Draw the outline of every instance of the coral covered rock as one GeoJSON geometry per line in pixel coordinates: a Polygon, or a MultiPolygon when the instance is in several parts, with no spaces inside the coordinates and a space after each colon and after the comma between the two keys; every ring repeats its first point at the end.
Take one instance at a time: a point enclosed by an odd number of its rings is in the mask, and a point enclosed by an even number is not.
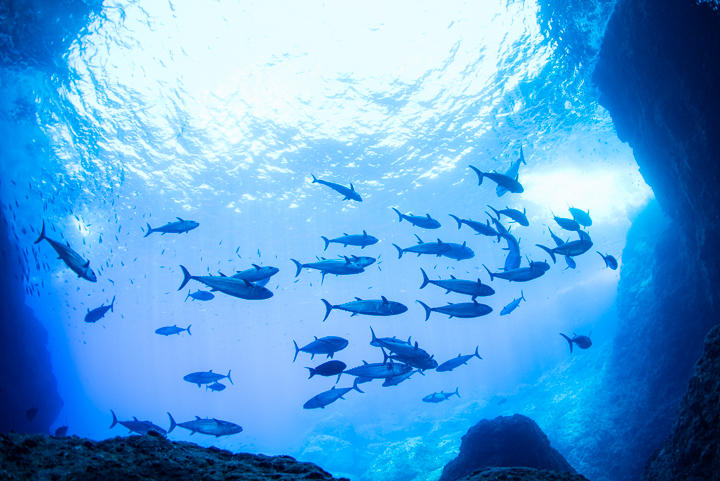
{"type": "Polygon", "coordinates": [[[469,476],[463,478],[459,481],[561,481],[587,481],[587,478],[579,474],[565,473],[549,470],[530,468],[515,467],[513,468],[489,468],[478,471],[469,476]]]}

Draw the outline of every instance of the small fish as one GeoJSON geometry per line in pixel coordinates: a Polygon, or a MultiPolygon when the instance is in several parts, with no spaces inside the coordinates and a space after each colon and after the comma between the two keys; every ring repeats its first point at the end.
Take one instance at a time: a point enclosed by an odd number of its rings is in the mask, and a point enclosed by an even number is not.
{"type": "Polygon", "coordinates": [[[521,289],[521,298],[515,299],[510,303],[503,308],[500,314],[501,316],[509,314],[515,310],[519,305],[522,299],[523,300],[527,301],[524,297],[523,291],[521,289]]]}
{"type": "Polygon", "coordinates": [[[31,421],[35,418],[38,411],[38,409],[37,407],[33,407],[29,409],[25,412],[27,420],[29,421],[31,421]]]}
{"type": "Polygon", "coordinates": [[[356,300],[338,305],[331,305],[326,299],[321,299],[325,305],[326,309],[326,313],[323,322],[327,319],[332,309],[338,309],[353,313],[351,317],[360,314],[378,316],[389,316],[401,314],[407,311],[408,307],[396,301],[388,301],[383,295],[380,300],[363,300],[357,296],[356,300]]]}
{"type": "Polygon", "coordinates": [[[325,236],[321,236],[325,243],[325,251],[331,243],[335,243],[342,244],[344,248],[349,245],[356,246],[360,246],[362,250],[366,246],[377,244],[378,240],[376,237],[368,235],[364,229],[363,234],[349,235],[344,233],[343,236],[333,239],[329,239],[325,236]]]}
{"type": "Polygon", "coordinates": [[[336,375],[338,376],[336,383],[338,382],[342,373],[347,366],[342,361],[332,360],[324,363],[320,365],[315,368],[306,367],[310,373],[309,379],[317,375],[328,377],[336,375]]]}
{"type": "Polygon", "coordinates": [[[459,354],[456,358],[451,359],[443,363],[435,369],[438,372],[447,372],[451,371],[456,368],[467,363],[471,358],[476,357],[482,361],[482,357],[480,357],[478,351],[477,345],[474,354],[468,355],[463,355],[459,354]]]}
{"type": "Polygon", "coordinates": [[[491,273],[487,267],[483,264],[491,279],[492,282],[495,277],[507,280],[511,282],[526,282],[543,276],[551,267],[545,262],[531,262],[529,267],[524,267],[508,271],[495,273],[491,273]]]}
{"type": "Polygon", "coordinates": [[[313,359],[315,354],[326,354],[328,358],[333,358],[334,353],[345,349],[348,345],[348,341],[344,338],[333,336],[328,336],[318,339],[315,335],[315,340],[300,349],[295,341],[293,341],[295,348],[295,355],[293,361],[294,363],[299,352],[311,353],[311,359],[313,359]]]}
{"type": "Polygon", "coordinates": [[[557,216],[551,211],[555,221],[560,227],[566,230],[573,231],[578,231],[580,228],[580,224],[573,219],[563,218],[557,216]]]}
{"type": "Polygon", "coordinates": [[[606,267],[611,268],[609,269],[616,270],[618,267],[618,263],[615,257],[613,256],[608,254],[604,255],[598,251],[596,251],[603,259],[605,263],[606,267]]]}
{"type": "Polygon", "coordinates": [[[452,317],[466,318],[472,318],[484,316],[492,312],[493,310],[489,305],[481,304],[474,300],[472,302],[458,303],[448,303],[448,305],[439,307],[432,308],[421,301],[417,300],[417,302],[425,309],[426,313],[425,322],[429,319],[431,312],[437,312],[449,315],[451,319],[452,317]]]}
{"type": "Polygon", "coordinates": [[[395,244],[392,245],[398,250],[398,259],[402,258],[402,255],[407,252],[416,253],[418,257],[422,254],[435,255],[438,257],[453,249],[449,244],[443,243],[438,237],[437,242],[432,242],[426,243],[421,240],[419,236],[415,235],[418,241],[417,245],[406,248],[401,248],[395,244]]]}
{"type": "Polygon", "coordinates": [[[438,229],[442,225],[436,220],[431,217],[429,213],[424,216],[415,216],[410,213],[408,214],[403,214],[397,209],[393,207],[392,209],[398,214],[400,223],[404,219],[411,223],[412,225],[428,229],[438,229]]]}
{"type": "Polygon", "coordinates": [[[498,211],[488,204],[488,206],[496,215],[499,221],[500,215],[504,215],[512,220],[517,223],[523,226],[529,226],[529,222],[526,216],[526,211],[524,208],[522,213],[519,210],[508,208],[498,211]]]}
{"type": "Polygon", "coordinates": [[[199,223],[189,220],[186,221],[179,217],[175,217],[179,220],[176,222],[169,222],[165,225],[154,229],[147,223],[147,231],[144,236],[145,237],[149,236],[152,232],[161,232],[163,235],[167,233],[187,233],[192,230],[198,227],[199,223]]]}
{"type": "Polygon", "coordinates": [[[313,177],[312,184],[321,184],[329,187],[333,190],[345,196],[342,200],[354,200],[362,203],[362,198],[356,191],[351,182],[349,189],[342,185],[331,182],[326,181],[317,179],[314,174],[309,174],[313,177]]]}
{"type": "Polygon", "coordinates": [[[175,325],[169,326],[159,328],[155,330],[156,334],[167,336],[175,334],[180,334],[180,332],[187,331],[190,336],[191,334],[190,329],[191,325],[184,329],[180,328],[175,325]]]}
{"type": "Polygon", "coordinates": [[[559,334],[568,342],[571,354],[573,351],[573,344],[576,344],[579,348],[583,349],[587,349],[592,346],[592,342],[589,336],[581,335],[579,336],[574,333],[572,339],[565,335],[561,333],[559,334]]]}
{"type": "Polygon", "coordinates": [[[498,232],[490,226],[488,221],[484,224],[480,222],[469,220],[471,219],[461,219],[454,215],[448,214],[455,219],[458,224],[458,229],[460,229],[463,224],[467,225],[474,230],[479,234],[492,237],[498,236],[498,232]]]}
{"type": "Polygon", "coordinates": [[[357,377],[352,387],[337,389],[334,387],[330,390],[321,393],[308,400],[303,406],[304,409],[314,409],[319,408],[323,409],[328,405],[339,399],[344,399],[344,395],[353,390],[363,393],[365,393],[358,388],[359,381],[357,377]]]}
{"type": "Polygon", "coordinates": [[[94,323],[103,318],[109,309],[112,312],[114,312],[114,307],[115,295],[112,300],[110,305],[107,306],[103,305],[97,308],[90,310],[89,308],[84,320],[84,321],[88,323],[94,323]]]}
{"type": "Polygon", "coordinates": [[[592,226],[592,219],[590,218],[589,211],[585,212],[579,209],[573,207],[569,207],[568,209],[572,216],[575,221],[579,224],[585,227],[589,227],[592,226]]]}
{"type": "Polygon", "coordinates": [[[460,398],[458,388],[454,392],[448,393],[441,392],[439,393],[434,393],[423,398],[422,401],[428,403],[438,403],[449,399],[453,395],[457,395],[458,398],[460,398]]]}
{"type": "Polygon", "coordinates": [[[213,391],[218,392],[222,391],[226,389],[226,386],[223,384],[218,382],[214,382],[216,383],[206,385],[206,391],[209,389],[213,391]]]}
{"type": "Polygon", "coordinates": [[[187,298],[191,298],[194,300],[204,301],[208,301],[214,299],[215,296],[211,292],[199,290],[192,294],[189,290],[185,300],[186,302],[187,298]]]}
{"type": "Polygon", "coordinates": [[[524,188],[518,181],[518,176],[512,178],[506,175],[498,173],[485,173],[471,165],[468,167],[475,171],[479,179],[478,185],[481,185],[485,177],[495,182],[506,190],[512,193],[520,193],[524,192],[524,188]]]}

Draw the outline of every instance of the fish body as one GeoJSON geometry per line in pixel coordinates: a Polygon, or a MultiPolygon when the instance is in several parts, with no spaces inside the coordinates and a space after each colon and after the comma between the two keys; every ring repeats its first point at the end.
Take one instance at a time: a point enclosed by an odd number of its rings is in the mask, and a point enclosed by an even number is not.
{"type": "Polygon", "coordinates": [[[214,299],[215,296],[211,292],[198,290],[194,294],[189,291],[187,296],[185,300],[186,302],[187,298],[191,298],[194,300],[204,301],[208,301],[214,299]]]}
{"type": "Polygon", "coordinates": [[[325,236],[321,236],[325,243],[325,251],[331,243],[335,243],[342,244],[344,248],[349,245],[354,246],[358,246],[362,249],[367,246],[376,244],[379,241],[376,237],[368,235],[364,229],[362,235],[357,234],[353,235],[343,234],[343,236],[333,239],[329,239],[325,236]]]}
{"type": "Polygon", "coordinates": [[[450,292],[455,292],[472,296],[473,301],[477,297],[483,297],[495,294],[495,291],[490,286],[482,284],[479,278],[477,281],[460,280],[451,275],[451,279],[441,280],[430,280],[422,267],[421,269],[423,276],[423,283],[420,287],[420,290],[429,284],[432,284],[446,290],[446,294],[450,292]]]}
{"type": "Polygon", "coordinates": [[[243,431],[242,427],[234,423],[211,418],[204,419],[197,416],[195,420],[194,420],[177,424],[169,412],[168,413],[171,423],[168,433],[172,431],[177,425],[191,431],[191,435],[197,433],[212,435],[217,437],[235,434],[239,433],[243,431]]]}
{"type": "Polygon", "coordinates": [[[395,244],[392,245],[398,250],[399,258],[400,259],[404,253],[408,252],[412,253],[416,253],[418,257],[422,254],[433,255],[440,256],[453,249],[451,246],[443,242],[439,239],[435,242],[425,243],[416,235],[418,241],[417,245],[406,248],[401,248],[395,244]]]}
{"type": "Polygon", "coordinates": [[[588,238],[567,242],[552,249],[546,247],[538,244],[535,245],[546,251],[551,257],[554,263],[556,262],[556,258],[555,254],[559,254],[565,256],[574,257],[583,254],[591,249],[594,243],[588,238]]]}
{"type": "Polygon", "coordinates": [[[187,331],[190,336],[191,334],[190,330],[191,324],[186,328],[180,328],[175,325],[171,326],[167,326],[156,329],[155,332],[157,334],[167,336],[175,334],[180,334],[180,332],[187,331]]]}
{"type": "Polygon", "coordinates": [[[178,219],[176,222],[169,222],[165,225],[157,228],[152,228],[147,222],[147,231],[143,237],[146,237],[155,232],[160,232],[162,236],[167,233],[187,233],[192,230],[198,227],[199,223],[189,220],[184,220],[179,217],[175,217],[178,219]]]}
{"type": "Polygon", "coordinates": [[[580,224],[573,219],[563,218],[557,216],[553,214],[555,222],[562,228],[566,230],[573,231],[578,231],[580,228],[580,224]]]}
{"type": "Polygon", "coordinates": [[[408,379],[414,374],[422,371],[416,370],[412,370],[402,375],[386,378],[381,386],[383,387],[395,386],[408,379]]]}
{"type": "Polygon", "coordinates": [[[377,347],[381,347],[394,353],[414,358],[423,359],[428,359],[431,357],[425,350],[420,349],[417,342],[413,346],[409,341],[407,342],[394,338],[377,338],[371,326],[372,339],[370,344],[377,347]]]}
{"type": "Polygon", "coordinates": [[[467,363],[471,358],[476,357],[481,360],[483,359],[479,355],[477,346],[474,354],[468,355],[463,355],[459,354],[456,358],[451,359],[443,363],[436,368],[436,372],[447,372],[451,371],[456,368],[467,363]]]}
{"type": "Polygon", "coordinates": [[[406,373],[412,370],[412,367],[403,363],[398,363],[388,362],[367,364],[364,360],[363,365],[344,371],[345,374],[361,377],[365,377],[374,379],[383,378],[383,379],[398,376],[406,373]]]}
{"type": "Polygon", "coordinates": [[[185,279],[178,290],[181,290],[191,280],[195,280],[208,286],[214,291],[219,291],[234,297],[249,300],[259,300],[271,298],[274,294],[266,288],[250,282],[244,279],[231,278],[223,275],[217,276],[192,276],[182,264],[181,267],[185,279]]]}
{"type": "Polygon", "coordinates": [[[592,219],[590,218],[589,211],[585,212],[579,209],[573,207],[569,207],[569,211],[576,222],[584,227],[588,227],[592,226],[592,219]]]}
{"type": "Polygon", "coordinates": [[[415,216],[411,214],[403,214],[395,208],[392,209],[399,215],[399,223],[404,219],[411,223],[412,225],[428,229],[438,229],[442,225],[436,220],[431,217],[429,213],[424,216],[415,216]]]}
{"type": "Polygon", "coordinates": [[[487,267],[483,265],[490,276],[492,281],[496,277],[513,282],[526,282],[541,277],[549,269],[549,265],[544,262],[531,262],[531,266],[516,269],[509,271],[495,273],[491,273],[487,267]]]}
{"type": "Polygon", "coordinates": [[[615,270],[618,268],[618,264],[617,260],[614,256],[610,255],[604,255],[598,251],[596,251],[603,259],[605,263],[606,267],[611,268],[609,269],[615,270]]]}
{"type": "Polygon", "coordinates": [[[457,260],[462,260],[469,259],[474,257],[474,251],[467,246],[465,241],[462,245],[455,243],[447,243],[443,244],[450,247],[450,249],[445,251],[440,254],[441,256],[446,257],[457,260]]]}
{"type": "Polygon", "coordinates": [[[108,310],[114,312],[113,308],[114,304],[115,296],[114,296],[110,305],[106,306],[103,305],[97,308],[90,310],[90,308],[85,316],[84,321],[88,323],[94,323],[104,317],[108,310]]]}
{"type": "Polygon", "coordinates": [[[401,314],[407,311],[408,307],[396,301],[388,301],[383,295],[380,300],[363,300],[358,297],[353,301],[338,305],[331,305],[327,300],[323,299],[322,300],[326,307],[326,314],[323,321],[327,319],[332,309],[338,309],[351,312],[353,316],[360,314],[378,316],[388,316],[401,314]]]}
{"type": "Polygon", "coordinates": [[[162,427],[158,426],[153,423],[149,421],[140,421],[135,417],[133,417],[133,421],[118,421],[115,413],[111,410],[113,421],[110,427],[111,430],[116,424],[120,424],[131,431],[141,435],[144,435],[148,433],[148,431],[153,430],[164,435],[168,433],[162,427]]]}
{"type": "Polygon", "coordinates": [[[481,234],[490,237],[495,237],[498,235],[497,231],[490,226],[490,221],[485,221],[485,224],[468,219],[462,219],[454,215],[450,214],[450,216],[456,221],[458,225],[458,230],[464,224],[474,230],[477,234],[481,234]]]}
{"type": "Polygon", "coordinates": [[[386,357],[389,359],[395,360],[414,368],[418,369],[422,371],[428,370],[432,370],[438,367],[438,362],[434,359],[434,355],[428,358],[422,358],[402,355],[400,354],[395,354],[386,357]]]}
{"type": "Polygon", "coordinates": [[[513,270],[519,268],[521,263],[521,258],[519,244],[517,240],[512,234],[509,233],[499,234],[499,236],[503,238],[507,241],[507,246],[508,254],[505,261],[504,268],[505,271],[513,270]]]}
{"type": "Polygon", "coordinates": [[[226,388],[227,387],[223,384],[218,382],[214,382],[216,383],[206,385],[206,391],[209,389],[215,392],[219,392],[225,390],[226,388]]]}
{"type": "Polygon", "coordinates": [[[490,216],[490,220],[492,221],[495,226],[495,229],[497,232],[498,237],[501,237],[502,235],[509,234],[509,232],[507,228],[497,219],[491,215],[486,212],[487,215],[490,216]]]}
{"type": "Polygon", "coordinates": [[[236,272],[231,278],[247,280],[252,283],[257,283],[263,280],[268,279],[279,272],[278,268],[270,266],[259,266],[254,263],[252,268],[242,271],[236,272]]]}
{"type": "Polygon", "coordinates": [[[293,341],[295,348],[295,354],[293,362],[295,361],[299,352],[305,352],[311,354],[311,359],[314,359],[314,355],[319,354],[326,354],[328,358],[333,358],[334,353],[345,349],[349,344],[347,340],[343,338],[334,336],[328,336],[318,339],[315,335],[315,340],[300,349],[295,341],[293,341]]]}
{"type": "Polygon", "coordinates": [[[377,258],[366,256],[359,256],[351,255],[350,258],[350,262],[360,267],[364,268],[369,266],[376,262],[377,258]]]}
{"type": "Polygon", "coordinates": [[[57,253],[60,259],[63,260],[66,265],[81,278],[85,279],[91,282],[97,282],[97,278],[94,272],[90,267],[90,261],[84,259],[68,245],[62,244],[45,236],[45,226],[43,221],[41,232],[35,243],[36,244],[43,240],[47,240],[57,253]]]}
{"type": "Polygon", "coordinates": [[[507,175],[498,173],[486,173],[482,172],[471,164],[469,167],[477,173],[479,180],[478,185],[481,185],[485,177],[495,182],[506,190],[512,193],[520,193],[524,192],[523,186],[518,182],[517,178],[508,177],[507,175]]]}
{"type": "Polygon", "coordinates": [[[417,302],[422,305],[426,312],[425,322],[429,319],[431,312],[439,312],[450,316],[450,318],[456,317],[463,318],[472,318],[484,316],[492,312],[492,308],[487,305],[478,303],[477,301],[462,303],[448,303],[448,305],[439,307],[431,308],[424,303],[418,300],[417,302]]]}
{"type": "MultiPolygon", "coordinates": [[[[551,237],[558,247],[566,243],[561,238],[554,234],[550,228],[548,227],[551,237]]],[[[571,256],[565,255],[564,257],[568,268],[575,269],[577,264],[571,256]]]]}
{"type": "Polygon", "coordinates": [[[303,264],[294,259],[290,259],[296,264],[296,277],[298,276],[303,268],[316,269],[321,271],[323,281],[326,274],[343,275],[349,275],[363,273],[365,268],[351,261],[346,256],[345,260],[329,260],[325,259],[317,262],[303,264]]]}
{"type": "Polygon", "coordinates": [[[336,191],[344,196],[343,200],[354,200],[359,202],[363,202],[361,196],[355,191],[352,183],[350,183],[350,188],[348,188],[339,184],[318,179],[311,173],[313,179],[312,183],[318,183],[326,186],[336,191]]]}
{"type": "Polygon", "coordinates": [[[521,298],[515,299],[510,303],[503,308],[500,314],[501,316],[510,314],[512,312],[517,308],[522,300],[525,300],[524,295],[522,289],[521,291],[521,298]]]}
{"type": "Polygon", "coordinates": [[[448,400],[452,395],[456,395],[460,398],[457,387],[455,392],[448,393],[441,392],[439,393],[434,393],[423,398],[422,401],[428,403],[437,403],[448,400]]]}
{"type": "MultiPolygon", "coordinates": [[[[519,169],[520,163],[527,165],[525,161],[522,146],[520,148],[520,155],[519,159],[512,163],[510,168],[505,172],[505,175],[513,179],[519,176],[519,169]]],[[[500,185],[496,185],[496,193],[498,197],[502,197],[508,190],[500,185]]]]}
{"type": "Polygon", "coordinates": [[[574,332],[572,339],[562,333],[559,334],[567,341],[569,345],[570,353],[574,352],[573,351],[573,344],[576,344],[579,348],[583,349],[587,349],[592,346],[592,342],[589,336],[581,335],[577,336],[574,332]]]}
{"type": "Polygon", "coordinates": [[[526,211],[524,208],[522,213],[518,210],[509,208],[506,205],[506,209],[498,211],[488,204],[488,206],[496,215],[499,221],[500,215],[504,215],[512,220],[517,223],[523,226],[529,226],[529,222],[526,216],[526,211]]]}
{"type": "Polygon", "coordinates": [[[199,388],[203,384],[211,384],[216,382],[222,379],[226,378],[233,384],[231,377],[230,378],[231,371],[229,370],[227,375],[222,375],[217,373],[213,373],[211,369],[210,371],[206,372],[197,372],[191,373],[183,377],[185,381],[196,384],[197,384],[199,388]]]}
{"type": "Polygon", "coordinates": [[[303,406],[304,409],[314,409],[319,408],[323,409],[328,405],[339,399],[344,399],[344,395],[353,390],[363,393],[358,387],[358,379],[356,378],[352,387],[348,388],[342,388],[338,389],[334,387],[330,390],[321,393],[308,400],[303,406]]]}
{"type": "Polygon", "coordinates": [[[324,363],[320,365],[315,368],[306,367],[310,373],[309,379],[317,375],[321,376],[328,377],[336,375],[338,376],[336,383],[338,382],[342,373],[347,366],[344,362],[335,360],[331,360],[324,363]]]}

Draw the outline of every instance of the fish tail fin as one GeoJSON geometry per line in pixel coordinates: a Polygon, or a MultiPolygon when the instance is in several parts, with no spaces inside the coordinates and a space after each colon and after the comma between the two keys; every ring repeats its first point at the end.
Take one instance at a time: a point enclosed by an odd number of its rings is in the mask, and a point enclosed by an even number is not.
{"type": "Polygon", "coordinates": [[[360,378],[356,377],[353,385],[353,389],[361,393],[364,393],[364,391],[360,390],[358,386],[358,383],[359,379],[360,378]]]}
{"type": "Polygon", "coordinates": [[[186,299],[190,297],[190,289],[189,289],[188,293],[185,299],[185,302],[188,300],[186,299]]]}
{"type": "Polygon", "coordinates": [[[482,360],[483,358],[479,355],[478,348],[480,346],[476,346],[475,352],[474,354],[478,359],[482,360]]]}
{"type": "Polygon", "coordinates": [[[184,266],[180,265],[181,268],[184,276],[183,282],[182,283],[178,290],[179,290],[183,289],[190,280],[194,278],[195,277],[191,276],[187,269],[184,266]]]}
{"type": "Polygon", "coordinates": [[[296,272],[295,277],[298,277],[302,269],[303,268],[301,263],[294,259],[291,259],[294,263],[296,266],[296,272]]]}
{"type": "Polygon", "coordinates": [[[542,245],[538,244],[535,245],[538,247],[539,247],[545,251],[550,255],[552,259],[554,264],[556,263],[556,258],[555,254],[552,249],[550,249],[542,245]]]}
{"type": "Polygon", "coordinates": [[[418,302],[425,310],[426,314],[425,321],[426,321],[429,319],[431,311],[431,308],[420,300],[415,301],[418,302]]]}
{"type": "Polygon", "coordinates": [[[524,301],[528,302],[527,301],[524,297],[524,294],[522,289],[521,291],[521,297],[524,301]]]}
{"type": "Polygon", "coordinates": [[[41,232],[38,238],[34,243],[36,244],[40,242],[44,239],[46,238],[45,233],[45,227],[44,220],[43,220],[41,232]]]}
{"type": "Polygon", "coordinates": [[[458,229],[460,229],[462,225],[461,219],[455,215],[449,214],[453,219],[455,219],[458,224],[458,229]]]}
{"type": "Polygon", "coordinates": [[[333,307],[327,300],[323,299],[322,298],[323,303],[324,303],[326,308],[326,312],[323,322],[326,320],[330,313],[333,308],[333,307]]]}
{"type": "Polygon", "coordinates": [[[403,254],[403,249],[398,246],[395,244],[392,245],[398,250],[399,257],[397,258],[400,259],[401,259],[403,254]]]}
{"type": "Polygon", "coordinates": [[[308,379],[310,379],[316,374],[316,370],[314,368],[306,367],[306,369],[308,369],[310,373],[310,375],[308,379]]]}
{"type": "Polygon", "coordinates": [[[570,353],[574,352],[573,351],[573,343],[571,339],[567,336],[562,333],[559,334],[567,341],[569,345],[570,353]]]}
{"type": "Polygon", "coordinates": [[[325,246],[324,251],[326,251],[329,246],[330,242],[330,240],[326,237],[325,236],[321,236],[321,237],[324,241],[325,242],[325,246]]]}
{"type": "Polygon", "coordinates": [[[491,282],[492,281],[494,280],[494,276],[493,273],[491,273],[487,267],[483,264],[483,266],[486,270],[488,273],[490,277],[491,282]]]}
{"type": "Polygon", "coordinates": [[[152,227],[146,221],[147,231],[144,236],[145,237],[149,236],[153,231],[152,227]]]}
{"type": "Polygon", "coordinates": [[[172,416],[168,411],[167,413],[168,415],[171,423],[170,427],[167,432],[168,432],[168,434],[173,431],[177,424],[172,416]]]}
{"type": "Polygon", "coordinates": [[[293,340],[294,345],[295,349],[295,353],[294,357],[293,362],[295,362],[298,354],[299,354],[300,350],[296,342],[293,340]]]}
{"type": "Polygon", "coordinates": [[[235,384],[236,383],[232,382],[232,378],[230,376],[230,371],[228,368],[228,371],[227,376],[224,377],[228,378],[228,382],[229,380],[231,385],[232,383],[233,387],[235,384]]]}
{"type": "Polygon", "coordinates": [[[500,218],[500,213],[495,209],[492,206],[488,205],[487,205],[495,214],[499,222],[500,218]]]}
{"type": "Polygon", "coordinates": [[[190,329],[191,325],[187,325],[189,326],[185,329],[187,331],[189,335],[192,335],[190,329]]]}
{"type": "Polygon", "coordinates": [[[422,289],[427,286],[428,282],[429,284],[429,279],[425,271],[421,267],[421,271],[423,275],[423,282],[421,286],[420,285],[420,289],[422,289]]]}
{"type": "Polygon", "coordinates": [[[313,179],[311,183],[317,183],[318,181],[318,179],[313,175],[315,174],[311,174],[311,175],[313,179]]]}
{"type": "Polygon", "coordinates": [[[371,333],[372,337],[371,344],[377,340],[377,338],[372,327],[370,325],[371,333]]]}
{"type": "Polygon", "coordinates": [[[608,262],[603,254],[598,251],[596,251],[602,258],[607,268],[608,266],[609,268],[608,262]]]}
{"type": "Polygon", "coordinates": [[[475,167],[471,165],[468,167],[475,171],[478,176],[479,180],[478,181],[478,186],[482,184],[483,180],[483,174],[480,170],[475,167]]]}
{"type": "Polygon", "coordinates": [[[457,395],[458,398],[461,398],[459,394],[459,393],[458,389],[460,388],[456,388],[456,390],[453,394],[457,395]]]}
{"type": "Polygon", "coordinates": [[[399,222],[402,222],[403,218],[403,216],[399,211],[399,210],[393,207],[392,209],[399,215],[399,222]]]}
{"type": "Polygon", "coordinates": [[[109,429],[112,429],[118,422],[117,418],[113,410],[111,410],[112,415],[113,419],[112,423],[109,429]]]}
{"type": "Polygon", "coordinates": [[[520,149],[520,158],[521,162],[525,165],[527,165],[525,160],[522,146],[521,144],[520,149]]]}

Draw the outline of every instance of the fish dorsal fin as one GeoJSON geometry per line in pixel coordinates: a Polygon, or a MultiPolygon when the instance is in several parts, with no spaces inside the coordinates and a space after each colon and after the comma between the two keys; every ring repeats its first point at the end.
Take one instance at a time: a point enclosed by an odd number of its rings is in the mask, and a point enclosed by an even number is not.
{"type": "Polygon", "coordinates": [[[331,389],[331,391],[335,390],[336,388],[334,385],[331,389]]]}
{"type": "Polygon", "coordinates": [[[243,279],[243,280],[245,283],[246,287],[253,287],[253,284],[246,279],[243,279]]]}
{"type": "Polygon", "coordinates": [[[482,285],[482,283],[480,279],[478,277],[477,281],[478,285],[482,285]]]}
{"type": "Polygon", "coordinates": [[[358,297],[356,297],[354,298],[358,301],[362,301],[362,299],[358,297]]]}
{"type": "Polygon", "coordinates": [[[211,368],[209,371],[209,373],[212,373],[213,372],[211,368]]]}
{"type": "Polygon", "coordinates": [[[343,233],[343,236],[348,236],[348,234],[347,233],[343,233]]]}
{"type": "Polygon", "coordinates": [[[464,241],[462,245],[463,248],[467,247],[466,246],[466,241],[464,241]]]}
{"type": "Polygon", "coordinates": [[[473,299],[473,303],[476,305],[478,305],[478,304],[477,300],[473,299]]]}
{"type": "Polygon", "coordinates": [[[407,343],[410,344],[411,344],[411,336],[409,336],[407,343]]]}
{"type": "Polygon", "coordinates": [[[437,239],[437,243],[440,245],[444,244],[443,243],[438,237],[437,239]]]}
{"type": "Polygon", "coordinates": [[[428,220],[432,220],[432,219],[429,213],[426,214],[426,215],[428,219],[428,220]]]}
{"type": "Polygon", "coordinates": [[[418,242],[418,244],[422,244],[423,242],[416,233],[415,236],[417,238],[418,242]]]}
{"type": "Polygon", "coordinates": [[[139,420],[134,416],[133,415],[133,420],[137,422],[139,420]]]}
{"type": "Polygon", "coordinates": [[[363,237],[367,237],[367,234],[365,230],[363,230],[363,237]]]}
{"type": "Polygon", "coordinates": [[[214,421],[218,424],[220,424],[220,421],[215,418],[212,418],[213,422],[214,421]]]}
{"type": "Polygon", "coordinates": [[[85,268],[89,267],[90,263],[90,262],[88,259],[85,264],[82,266],[85,268]]]}
{"type": "Polygon", "coordinates": [[[364,359],[363,361],[363,365],[368,365],[368,364],[364,359]]]}
{"type": "Polygon", "coordinates": [[[346,264],[350,264],[351,263],[350,259],[346,256],[343,256],[346,262],[346,264]]]}
{"type": "Polygon", "coordinates": [[[383,304],[389,304],[389,301],[384,297],[386,296],[381,296],[381,298],[383,302],[383,304]]]}
{"type": "Polygon", "coordinates": [[[456,279],[454,275],[451,275],[451,277],[454,281],[456,279]]]}
{"type": "Polygon", "coordinates": [[[414,347],[415,350],[418,350],[419,349],[419,345],[417,341],[416,340],[414,347]]]}
{"type": "Polygon", "coordinates": [[[201,420],[201,417],[200,417],[196,415],[196,417],[195,415],[196,420],[201,420]]]}
{"type": "Polygon", "coordinates": [[[184,220],[182,218],[178,217],[176,217],[179,221],[184,222],[184,220]]]}
{"type": "Polygon", "coordinates": [[[252,264],[252,265],[256,270],[260,270],[262,268],[256,264],[252,264]]]}
{"type": "Polygon", "coordinates": [[[460,358],[461,357],[461,353],[459,353],[457,357],[460,358]]]}
{"type": "Polygon", "coordinates": [[[218,272],[221,277],[228,277],[221,272],[218,272]]]}
{"type": "Polygon", "coordinates": [[[354,187],[352,183],[350,183],[350,185],[351,191],[355,192],[354,191],[354,187]]]}

